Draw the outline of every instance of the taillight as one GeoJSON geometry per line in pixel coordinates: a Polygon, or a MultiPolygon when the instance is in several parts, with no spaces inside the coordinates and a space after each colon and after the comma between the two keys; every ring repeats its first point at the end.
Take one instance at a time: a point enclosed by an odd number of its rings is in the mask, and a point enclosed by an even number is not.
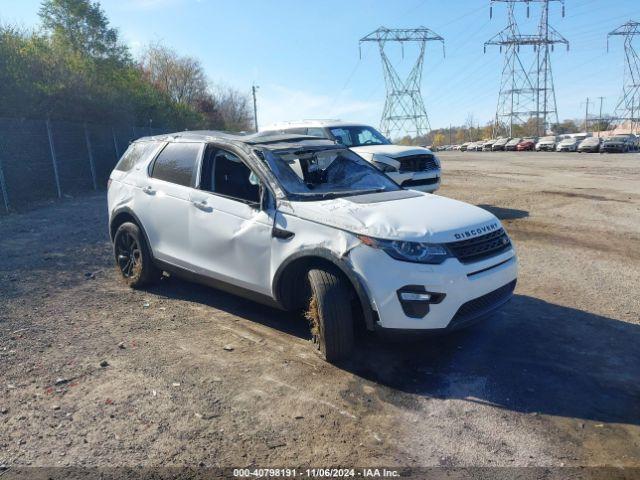
{"type": "Polygon", "coordinates": [[[108,190],[110,186],[112,181],[110,177],[107,181],[107,190],[108,190]]]}

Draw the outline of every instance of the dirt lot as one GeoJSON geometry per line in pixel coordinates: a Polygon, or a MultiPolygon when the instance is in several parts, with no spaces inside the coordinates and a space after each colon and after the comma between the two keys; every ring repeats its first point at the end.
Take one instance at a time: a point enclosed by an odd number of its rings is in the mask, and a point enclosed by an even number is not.
{"type": "Polygon", "coordinates": [[[326,364],[315,355],[304,320],[220,292],[172,278],[147,291],[130,291],[118,282],[107,237],[105,194],[71,199],[0,219],[0,464],[54,466],[69,465],[346,466],[529,466],[595,465],[640,466],[640,155],[523,154],[443,153],[443,194],[482,206],[498,214],[513,237],[519,253],[521,272],[515,298],[494,319],[450,337],[425,340],[411,344],[389,344],[371,336],[361,340],[355,359],[343,369],[326,364]]]}

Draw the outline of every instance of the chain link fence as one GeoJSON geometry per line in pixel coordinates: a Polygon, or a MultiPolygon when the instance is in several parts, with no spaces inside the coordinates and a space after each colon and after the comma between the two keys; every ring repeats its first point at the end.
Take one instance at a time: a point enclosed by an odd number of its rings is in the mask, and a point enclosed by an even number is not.
{"type": "Polygon", "coordinates": [[[104,188],[111,171],[130,142],[143,136],[167,133],[166,129],[120,125],[115,126],[59,121],[0,118],[0,215],[33,202],[77,195],[81,193],[104,188]]]}

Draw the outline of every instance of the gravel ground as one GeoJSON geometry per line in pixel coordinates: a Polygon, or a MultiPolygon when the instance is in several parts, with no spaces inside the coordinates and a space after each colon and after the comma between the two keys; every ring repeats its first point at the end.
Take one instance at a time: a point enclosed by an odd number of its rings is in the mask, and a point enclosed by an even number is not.
{"type": "Polygon", "coordinates": [[[640,225],[640,155],[443,152],[443,195],[480,205],[500,216],[518,248],[521,270],[515,298],[491,320],[454,335],[407,344],[389,343],[368,335],[361,339],[354,360],[342,369],[322,362],[314,352],[304,320],[211,289],[169,277],[147,291],[130,291],[119,282],[111,256],[104,194],[66,200],[0,219],[0,463],[9,466],[181,466],[298,466],[640,466],[640,225]]]}

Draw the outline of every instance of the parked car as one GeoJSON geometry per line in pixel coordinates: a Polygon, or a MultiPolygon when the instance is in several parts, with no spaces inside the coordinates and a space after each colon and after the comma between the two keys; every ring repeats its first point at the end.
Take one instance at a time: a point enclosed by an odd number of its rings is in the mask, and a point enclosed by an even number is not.
{"type": "Polygon", "coordinates": [[[286,310],[306,309],[314,341],[328,362],[348,358],[354,343],[354,323],[361,318],[367,329],[446,332],[462,328],[486,317],[510,299],[516,283],[517,259],[509,238],[498,219],[485,209],[447,198],[404,189],[344,145],[330,140],[297,135],[237,136],[211,131],[179,133],[143,138],[131,144],[110,175],[108,186],[109,231],[120,276],[129,287],[139,288],[159,280],[163,271],[220,288],[286,310]]]}
{"type": "Polygon", "coordinates": [[[472,142],[464,142],[460,147],[460,151],[466,151],[468,147],[472,142]]]}
{"type": "Polygon", "coordinates": [[[507,151],[515,151],[517,146],[521,141],[523,139],[519,138],[511,138],[505,145],[504,150],[507,151]]]}
{"type": "Polygon", "coordinates": [[[547,136],[540,138],[534,149],[537,151],[554,151],[556,147],[558,140],[558,136],[547,136]]]}
{"type": "Polygon", "coordinates": [[[440,187],[441,169],[440,161],[432,151],[422,147],[394,145],[373,127],[361,124],[345,122],[334,120],[313,120],[315,121],[288,122],[271,125],[260,132],[260,135],[271,135],[275,133],[302,135],[308,135],[332,140],[346,146],[386,174],[400,186],[427,192],[434,192],[440,187]]]}
{"type": "Polygon", "coordinates": [[[601,138],[597,137],[587,137],[580,143],[577,149],[578,152],[584,152],[597,153],[600,151],[600,147],[602,142],[601,138]]]}
{"type": "Polygon", "coordinates": [[[496,139],[491,139],[486,141],[485,141],[483,145],[483,151],[491,151],[492,149],[493,144],[495,143],[496,139]]]}
{"type": "Polygon", "coordinates": [[[504,137],[496,140],[492,146],[492,151],[503,151],[505,148],[506,144],[510,141],[510,137],[504,137]]]}
{"type": "Polygon", "coordinates": [[[534,150],[537,139],[537,138],[533,137],[529,137],[531,138],[524,138],[518,143],[516,147],[516,151],[530,151],[534,150]]]}
{"type": "Polygon", "coordinates": [[[482,151],[482,146],[483,148],[484,141],[477,141],[479,142],[474,142],[470,144],[467,148],[467,151],[482,151]]]}
{"type": "Polygon", "coordinates": [[[615,135],[604,140],[600,148],[600,152],[611,153],[626,153],[635,149],[635,136],[626,134],[618,134],[620,135],[615,135]]]}
{"type": "Polygon", "coordinates": [[[566,151],[571,152],[575,152],[580,142],[578,138],[573,137],[569,137],[562,140],[557,144],[556,151],[560,152],[564,152],[566,151]]]}

